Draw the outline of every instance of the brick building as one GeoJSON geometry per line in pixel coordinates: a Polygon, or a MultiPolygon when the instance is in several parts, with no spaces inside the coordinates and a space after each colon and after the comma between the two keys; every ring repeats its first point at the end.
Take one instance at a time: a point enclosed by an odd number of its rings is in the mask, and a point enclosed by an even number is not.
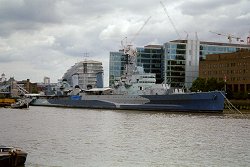
{"type": "Polygon", "coordinates": [[[31,84],[30,79],[26,79],[28,80],[17,81],[17,86],[18,84],[19,88],[23,89],[22,88],[28,92],[26,93],[37,93],[38,92],[37,87],[37,83],[32,83],[31,84]]]}
{"type": "Polygon", "coordinates": [[[232,53],[216,54],[207,55],[205,60],[201,61],[200,60],[199,71],[199,77],[207,79],[212,77],[217,79],[219,81],[225,81],[226,83],[227,91],[233,92],[235,93],[239,92],[250,93],[250,51],[248,50],[240,50],[240,51],[232,53]]]}

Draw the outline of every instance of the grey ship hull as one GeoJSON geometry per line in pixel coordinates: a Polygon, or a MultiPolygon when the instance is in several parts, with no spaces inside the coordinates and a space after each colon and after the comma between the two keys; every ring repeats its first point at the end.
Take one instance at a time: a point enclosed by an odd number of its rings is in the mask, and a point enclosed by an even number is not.
{"type": "Polygon", "coordinates": [[[224,93],[217,91],[212,92],[208,92],[190,93],[179,94],[157,95],[86,95],[82,97],[76,96],[60,97],[56,96],[44,97],[37,97],[37,99],[33,100],[30,105],[37,106],[46,106],[61,107],[82,108],[105,109],[114,109],[131,110],[135,110],[166,111],[170,111],[193,112],[223,112],[224,106],[224,93]]]}

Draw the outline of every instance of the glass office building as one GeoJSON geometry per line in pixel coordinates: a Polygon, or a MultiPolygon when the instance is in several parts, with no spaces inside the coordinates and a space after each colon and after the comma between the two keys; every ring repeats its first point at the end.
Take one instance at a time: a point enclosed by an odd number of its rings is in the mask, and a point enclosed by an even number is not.
{"type": "Polygon", "coordinates": [[[171,84],[172,87],[182,87],[184,82],[185,82],[185,74],[186,54],[186,43],[182,41],[170,42],[164,44],[164,72],[162,73],[162,77],[167,84],[171,84]]]}
{"type": "Polygon", "coordinates": [[[156,74],[156,83],[162,83],[163,81],[162,75],[163,67],[163,54],[164,56],[163,50],[163,46],[161,45],[146,45],[148,46],[141,47],[137,47],[137,65],[139,66],[143,66],[146,73],[152,73],[156,74]]]}
{"type": "MultiPolygon", "coordinates": [[[[163,81],[162,75],[163,67],[163,46],[161,45],[149,45],[142,47],[138,47],[136,48],[137,52],[137,65],[139,66],[143,66],[146,73],[155,73],[156,75],[156,83],[162,83],[163,81]]],[[[124,54],[122,49],[118,52],[110,52],[109,73],[110,74],[109,79],[109,86],[113,85],[115,80],[119,80],[121,75],[124,73],[126,60],[127,60],[127,58],[124,54]]]]}
{"type": "Polygon", "coordinates": [[[123,50],[118,51],[120,52],[110,52],[109,69],[109,86],[112,86],[113,85],[115,80],[119,80],[122,74],[124,73],[126,60],[126,56],[124,54],[123,50]]]}
{"type": "Polygon", "coordinates": [[[242,49],[250,49],[250,47],[249,45],[239,44],[222,43],[210,42],[202,42],[201,40],[200,45],[200,50],[199,55],[200,53],[200,58],[201,60],[206,59],[206,55],[211,54],[228,53],[230,53],[238,51],[242,49]]]}

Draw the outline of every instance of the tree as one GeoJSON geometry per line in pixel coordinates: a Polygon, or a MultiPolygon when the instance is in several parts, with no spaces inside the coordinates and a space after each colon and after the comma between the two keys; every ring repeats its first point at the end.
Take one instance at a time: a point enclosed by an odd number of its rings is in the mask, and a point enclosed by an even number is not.
{"type": "Polygon", "coordinates": [[[226,84],[222,81],[217,81],[217,79],[215,78],[210,78],[206,80],[207,79],[201,78],[198,77],[197,79],[193,81],[192,85],[193,86],[189,89],[194,92],[201,91],[209,91],[222,90],[224,88],[224,84],[226,84]]]}
{"type": "Polygon", "coordinates": [[[194,80],[190,89],[192,92],[203,91],[205,91],[206,85],[206,80],[203,78],[198,77],[196,80],[194,80]]]}
{"type": "Polygon", "coordinates": [[[218,83],[216,78],[215,78],[209,78],[208,80],[207,78],[206,85],[206,91],[210,91],[219,90],[217,89],[218,83]]]}

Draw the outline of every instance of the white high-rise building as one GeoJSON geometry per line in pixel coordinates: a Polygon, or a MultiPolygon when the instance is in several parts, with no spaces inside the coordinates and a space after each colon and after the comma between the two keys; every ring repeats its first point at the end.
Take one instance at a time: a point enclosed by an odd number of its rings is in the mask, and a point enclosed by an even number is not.
{"type": "Polygon", "coordinates": [[[100,73],[104,74],[103,73],[103,69],[102,62],[90,60],[86,60],[77,63],[67,70],[68,71],[64,74],[63,79],[66,79],[69,84],[73,87],[75,87],[77,84],[81,89],[93,88],[97,87],[97,83],[101,82],[97,80],[101,80],[102,83],[104,79],[100,79],[100,73]]]}
{"type": "Polygon", "coordinates": [[[44,79],[44,84],[50,84],[50,78],[45,76],[44,79]]]}

